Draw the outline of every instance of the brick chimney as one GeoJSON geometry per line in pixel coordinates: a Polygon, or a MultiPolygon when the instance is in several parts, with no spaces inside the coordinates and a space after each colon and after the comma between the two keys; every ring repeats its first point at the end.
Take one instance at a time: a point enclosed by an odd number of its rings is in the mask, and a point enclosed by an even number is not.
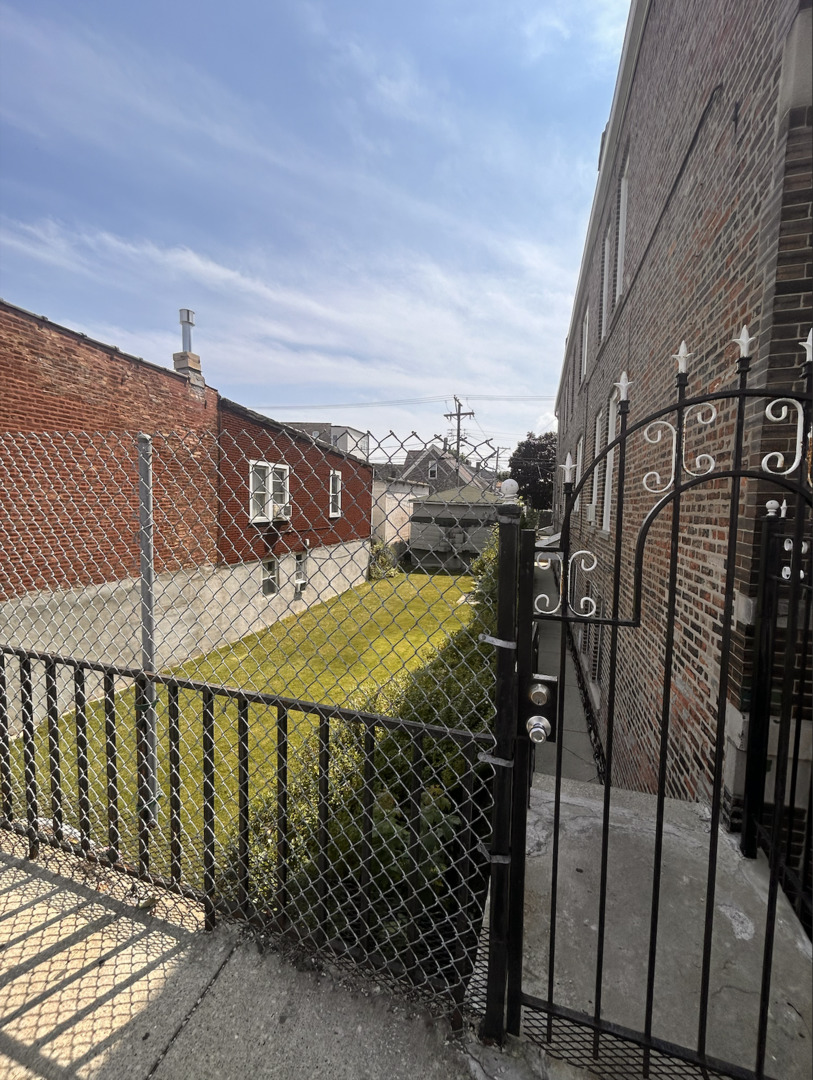
{"type": "Polygon", "coordinates": [[[177,372],[186,376],[191,385],[198,387],[206,386],[201,371],[200,356],[191,351],[191,328],[195,324],[194,311],[187,309],[180,309],[180,321],[182,329],[182,351],[177,353],[173,354],[174,367],[177,372]]]}

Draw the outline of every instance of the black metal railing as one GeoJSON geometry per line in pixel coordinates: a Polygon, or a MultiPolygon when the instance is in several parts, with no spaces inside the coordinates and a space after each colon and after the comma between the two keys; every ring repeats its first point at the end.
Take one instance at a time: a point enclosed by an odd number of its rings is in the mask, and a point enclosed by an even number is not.
{"type": "Polygon", "coordinates": [[[477,952],[487,879],[481,845],[488,836],[492,769],[477,756],[494,745],[491,735],[390,718],[381,714],[4,646],[0,650],[0,826],[26,837],[32,859],[45,844],[203,905],[207,929],[221,918],[239,919],[269,934],[287,934],[402,978],[429,993],[461,1003],[477,952]],[[11,729],[9,664],[19,682],[19,732],[11,729]],[[73,684],[73,709],[58,711],[58,684],[69,678],[73,684]],[[35,725],[35,697],[46,702],[46,724],[35,725]]]}

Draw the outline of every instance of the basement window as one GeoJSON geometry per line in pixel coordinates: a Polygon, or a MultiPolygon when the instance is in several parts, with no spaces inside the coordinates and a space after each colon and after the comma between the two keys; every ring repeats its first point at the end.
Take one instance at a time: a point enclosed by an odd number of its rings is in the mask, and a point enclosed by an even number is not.
{"type": "Polygon", "coordinates": [[[279,560],[273,556],[262,561],[262,594],[267,596],[279,593],[279,560]]]}
{"type": "Polygon", "coordinates": [[[295,554],[295,591],[297,595],[301,595],[306,590],[308,583],[308,551],[302,551],[295,554]]]}

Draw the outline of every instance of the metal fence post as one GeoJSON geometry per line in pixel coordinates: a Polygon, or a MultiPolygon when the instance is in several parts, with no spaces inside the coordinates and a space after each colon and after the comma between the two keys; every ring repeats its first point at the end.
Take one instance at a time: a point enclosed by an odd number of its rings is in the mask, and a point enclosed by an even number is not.
{"type": "Polygon", "coordinates": [[[517,613],[517,699],[513,780],[509,914],[510,937],[508,947],[506,1028],[509,1034],[519,1036],[521,1028],[522,960],[524,932],[525,856],[527,832],[527,812],[533,766],[532,748],[526,721],[531,709],[530,692],[534,675],[533,636],[533,591],[534,587],[535,531],[523,529],[520,535],[517,613]]]}
{"type": "MultiPolygon", "coordinates": [[[[140,575],[141,653],[141,668],[147,672],[155,672],[154,562],[153,472],[152,467],[152,437],[141,432],[138,436],[138,475],[140,575]]],[[[156,687],[152,681],[145,681],[142,688],[141,706],[144,710],[143,722],[144,754],[144,791],[149,804],[141,809],[149,825],[154,822],[158,795],[156,740],[156,687]]]]}
{"type": "Polygon", "coordinates": [[[520,509],[517,504],[504,504],[498,512],[499,534],[497,625],[496,638],[491,641],[497,648],[496,673],[496,706],[495,729],[496,745],[491,760],[495,766],[491,858],[489,949],[485,1016],[481,1031],[482,1037],[502,1042],[505,1031],[505,1005],[508,959],[508,947],[513,759],[517,722],[516,645],[517,587],[520,509]]]}
{"type": "Polygon", "coordinates": [[[774,659],[778,597],[778,551],[779,529],[784,523],[777,515],[779,504],[775,501],[768,503],[768,515],[762,521],[760,564],[760,578],[754,638],[754,661],[746,765],[742,829],[740,847],[746,858],[756,858],[758,846],[758,827],[762,818],[773,680],[772,673],[774,659]]]}

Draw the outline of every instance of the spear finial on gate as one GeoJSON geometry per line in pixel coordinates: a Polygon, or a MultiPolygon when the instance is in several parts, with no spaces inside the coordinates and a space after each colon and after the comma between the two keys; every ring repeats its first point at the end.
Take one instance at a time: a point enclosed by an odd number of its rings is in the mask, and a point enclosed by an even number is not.
{"type": "Polygon", "coordinates": [[[688,350],[685,340],[683,340],[676,354],[672,354],[672,358],[678,361],[678,374],[687,374],[687,361],[693,355],[688,350]]]}
{"type": "Polygon", "coordinates": [[[731,341],[739,346],[741,358],[747,358],[752,355],[753,345],[756,339],[749,334],[748,327],[745,323],[740,333],[740,337],[731,341]]]}
{"type": "Polygon", "coordinates": [[[564,483],[573,483],[575,471],[576,467],[570,452],[568,452],[564,464],[560,465],[564,472],[564,483]]]}
{"type": "Polygon", "coordinates": [[[633,383],[628,379],[627,372],[623,370],[619,381],[613,384],[618,388],[619,394],[619,401],[627,401],[629,394],[629,388],[633,383]]]}

